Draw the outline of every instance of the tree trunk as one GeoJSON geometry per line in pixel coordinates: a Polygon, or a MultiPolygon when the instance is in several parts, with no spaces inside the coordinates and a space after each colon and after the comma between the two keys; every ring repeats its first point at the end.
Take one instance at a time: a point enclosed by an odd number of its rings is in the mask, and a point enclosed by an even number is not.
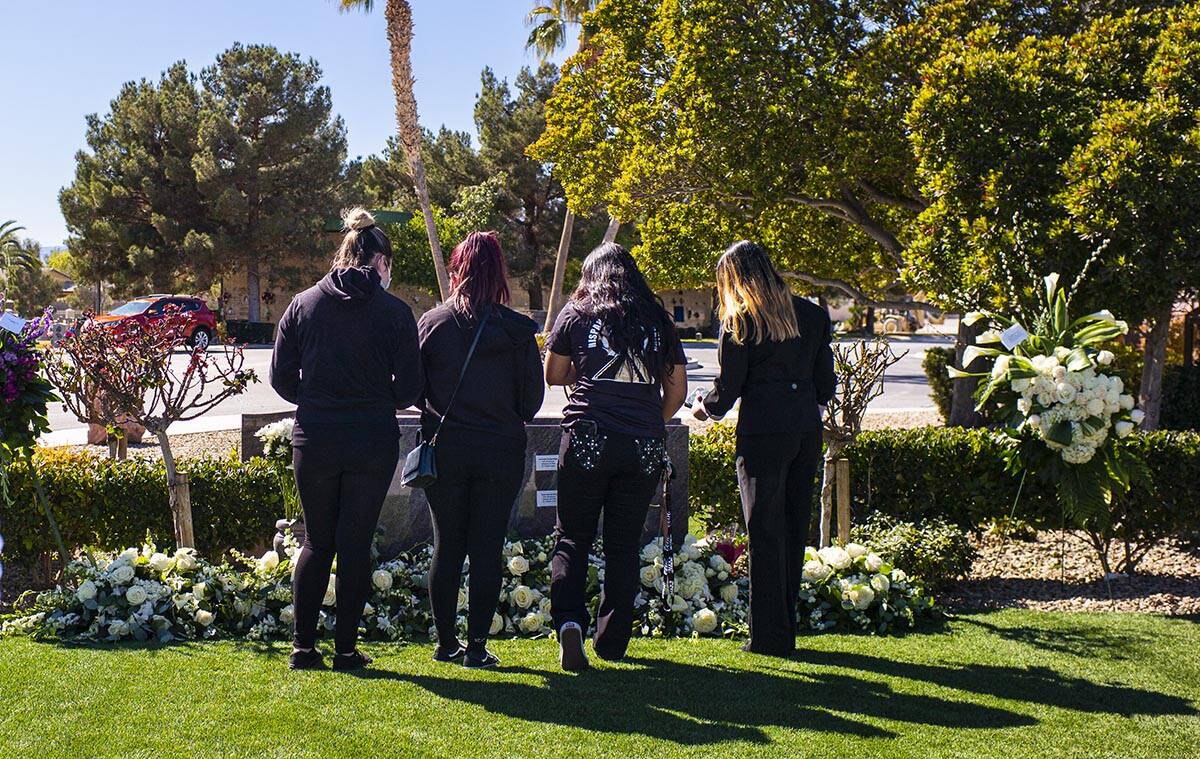
{"type": "Polygon", "coordinates": [[[869,337],[875,334],[876,317],[875,308],[872,306],[868,306],[865,313],[864,328],[865,334],[869,337]]]}
{"type": "Polygon", "coordinates": [[[566,266],[573,233],[574,217],[573,213],[568,209],[565,214],[563,227],[556,257],[554,276],[550,292],[544,331],[548,333],[551,329],[558,314],[562,307],[564,298],[563,288],[566,266]]]}
{"type": "Polygon", "coordinates": [[[832,531],[834,488],[836,477],[836,460],[842,456],[843,444],[828,439],[823,460],[822,484],[820,498],[821,504],[819,528],[819,549],[830,545],[832,531]]]}
{"type": "Polygon", "coordinates": [[[1170,322],[1173,310],[1172,306],[1168,305],[1156,315],[1149,334],[1143,345],[1143,368],[1141,379],[1139,397],[1139,406],[1145,415],[1141,425],[1143,430],[1154,430],[1159,428],[1161,414],[1163,369],[1165,364],[1170,322]]]}
{"type": "Polygon", "coordinates": [[[609,243],[614,242],[621,226],[621,222],[610,214],[607,228],[603,240],[604,243],[609,243]]]}
{"type": "Polygon", "coordinates": [[[246,281],[247,293],[247,319],[251,322],[258,322],[260,318],[261,288],[261,280],[258,262],[254,261],[247,263],[246,281]]]}
{"type": "Polygon", "coordinates": [[[177,548],[195,548],[189,483],[186,474],[178,472],[175,463],[166,431],[162,430],[155,433],[160,445],[167,474],[167,481],[170,507],[173,515],[177,548]]]}
{"type": "MultiPolygon", "coordinates": [[[[977,378],[961,378],[952,380],[952,396],[950,417],[947,421],[947,427],[983,427],[983,418],[975,409],[974,395],[977,385],[977,378]]],[[[968,371],[968,367],[962,367],[962,359],[965,349],[974,343],[974,339],[981,331],[981,322],[971,326],[965,325],[960,317],[956,343],[954,365],[968,371]]],[[[983,359],[977,359],[972,365],[976,367],[983,359]]]]}
{"type": "Polygon", "coordinates": [[[391,56],[392,80],[396,103],[395,107],[399,136],[413,177],[416,195],[423,214],[440,293],[441,300],[445,301],[449,293],[448,276],[432,210],[427,184],[425,167],[421,153],[421,132],[413,87],[414,81],[411,65],[412,21],[411,8],[407,0],[386,0],[385,15],[391,56]]]}
{"type": "Polygon", "coordinates": [[[533,275],[526,285],[526,290],[529,302],[529,308],[531,311],[543,309],[543,293],[540,279],[537,275],[533,275]]]}

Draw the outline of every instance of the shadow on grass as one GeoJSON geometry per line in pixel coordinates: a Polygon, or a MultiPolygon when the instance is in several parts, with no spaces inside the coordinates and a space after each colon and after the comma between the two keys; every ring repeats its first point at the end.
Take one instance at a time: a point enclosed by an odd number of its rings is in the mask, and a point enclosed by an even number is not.
{"type": "Polygon", "coordinates": [[[832,672],[777,672],[694,665],[665,660],[627,659],[627,667],[594,669],[578,675],[516,667],[500,670],[497,674],[535,675],[543,679],[542,686],[502,679],[479,680],[392,672],[376,668],[358,674],[364,679],[392,679],[416,685],[440,697],[470,703],[505,717],[618,734],[640,733],[653,738],[694,746],[734,741],[770,743],[765,727],[801,729],[860,737],[896,737],[896,733],[872,723],[875,718],[954,728],[999,728],[1035,725],[1033,717],[994,706],[951,701],[935,696],[897,692],[889,684],[832,672]]]}
{"type": "Polygon", "coordinates": [[[977,627],[1001,638],[1025,644],[1044,651],[1087,658],[1103,658],[1111,660],[1130,660],[1138,657],[1153,640],[1152,636],[1091,627],[1079,627],[1072,629],[1055,628],[1051,629],[1028,626],[1011,627],[993,624],[970,615],[957,617],[960,622],[977,627]]]}
{"type": "MultiPolygon", "coordinates": [[[[803,662],[821,666],[838,667],[879,674],[991,697],[1088,713],[1107,713],[1124,716],[1200,715],[1189,700],[1177,696],[1119,685],[1098,683],[1081,678],[1068,676],[1047,667],[1020,667],[970,664],[958,667],[899,661],[852,653],[807,650],[800,653],[799,658],[803,662]]],[[[962,702],[952,702],[956,708],[962,702]]]]}

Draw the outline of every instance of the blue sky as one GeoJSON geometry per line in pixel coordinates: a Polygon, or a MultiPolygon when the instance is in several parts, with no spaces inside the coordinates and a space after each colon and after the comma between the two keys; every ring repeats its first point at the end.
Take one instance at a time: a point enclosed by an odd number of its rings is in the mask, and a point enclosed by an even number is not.
{"type": "MultiPolygon", "coordinates": [[[[75,152],[84,146],[85,114],[104,112],[124,81],[153,78],[173,62],[184,58],[196,72],[234,42],[265,43],[318,60],[333,95],[334,108],[346,121],[350,156],[378,153],[395,126],[381,1],[371,14],[340,14],[331,0],[156,0],[68,1],[50,3],[13,3],[4,9],[4,41],[0,48],[0,100],[6,113],[0,119],[0,220],[15,219],[27,228],[27,234],[48,247],[59,246],[67,236],[56,193],[73,178],[75,152]]],[[[482,66],[489,65],[510,82],[522,66],[536,64],[534,55],[524,50],[524,14],[535,4],[530,0],[413,0],[415,31],[413,58],[418,105],[423,125],[473,131],[472,111],[482,66]]]]}

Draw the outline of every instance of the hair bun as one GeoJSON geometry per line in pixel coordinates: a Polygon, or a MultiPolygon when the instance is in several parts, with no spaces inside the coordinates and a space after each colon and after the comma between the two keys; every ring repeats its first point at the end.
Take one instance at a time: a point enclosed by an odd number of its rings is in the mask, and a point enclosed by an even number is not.
{"type": "Polygon", "coordinates": [[[343,210],[341,218],[343,223],[343,229],[350,231],[356,231],[366,229],[375,225],[375,220],[372,214],[362,207],[354,207],[354,208],[343,210]]]}

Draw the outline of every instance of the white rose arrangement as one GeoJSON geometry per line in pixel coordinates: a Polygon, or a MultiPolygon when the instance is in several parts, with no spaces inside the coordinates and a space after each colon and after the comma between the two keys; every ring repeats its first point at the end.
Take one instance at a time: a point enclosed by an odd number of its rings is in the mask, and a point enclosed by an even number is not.
{"type": "MultiPolygon", "coordinates": [[[[39,594],[32,606],[5,623],[0,633],[95,641],[195,639],[229,637],[263,640],[289,638],[296,614],[291,595],[292,563],[298,549],[291,537],[282,555],[271,550],[256,558],[233,552],[231,560],[215,565],[190,550],[168,554],[149,546],[115,555],[96,554],[69,564],[62,587],[39,594]]],[[[743,636],[747,633],[748,581],[708,541],[689,536],[675,556],[676,586],[669,603],[663,603],[662,550],[656,540],[641,550],[641,590],[635,602],[635,634],[659,636],[743,636]]],[[[883,631],[876,621],[883,605],[900,625],[915,607],[919,591],[907,586],[903,572],[887,566],[866,546],[807,551],[804,570],[802,619],[817,613],[822,623],[811,625],[817,630],[838,616],[868,616],[872,623],[844,626],[870,632],[883,631]],[[843,597],[834,595],[843,580],[853,579],[843,597]]],[[[430,640],[433,630],[427,583],[433,548],[424,546],[378,565],[371,573],[371,591],[359,631],[366,638],[384,640],[430,640]]],[[[509,542],[505,547],[503,585],[490,634],[541,637],[553,634],[549,595],[551,538],[509,542]]],[[[330,635],[336,620],[336,573],[331,575],[317,629],[330,635]]],[[[596,593],[603,578],[602,550],[596,546],[589,570],[589,587],[596,593]]],[[[468,570],[457,601],[461,628],[466,625],[468,570]]]]}
{"type": "Polygon", "coordinates": [[[827,630],[837,628],[883,633],[897,626],[908,626],[914,623],[916,617],[933,611],[932,602],[920,588],[907,584],[907,574],[889,565],[869,547],[851,543],[844,547],[831,546],[818,550],[812,547],[806,549],[802,571],[801,598],[807,614],[803,619],[812,630],[827,630]]]}
{"type": "Polygon", "coordinates": [[[1057,273],[1045,278],[1043,310],[1028,330],[1014,318],[989,312],[972,312],[963,318],[967,325],[987,320],[1004,330],[989,329],[964,351],[963,366],[968,366],[978,358],[991,359],[990,370],[973,374],[950,367],[951,377],[980,377],[979,410],[990,400],[997,400],[1011,445],[1008,451],[1009,468],[1024,475],[1031,471],[1055,483],[1060,499],[1069,515],[1081,520],[1106,512],[1113,495],[1128,491],[1132,476],[1143,474],[1145,465],[1117,440],[1131,434],[1143,417],[1120,377],[1112,373],[1115,354],[1102,346],[1128,332],[1128,325],[1105,310],[1072,320],[1069,315],[1070,294],[1058,285],[1057,273]]]}

